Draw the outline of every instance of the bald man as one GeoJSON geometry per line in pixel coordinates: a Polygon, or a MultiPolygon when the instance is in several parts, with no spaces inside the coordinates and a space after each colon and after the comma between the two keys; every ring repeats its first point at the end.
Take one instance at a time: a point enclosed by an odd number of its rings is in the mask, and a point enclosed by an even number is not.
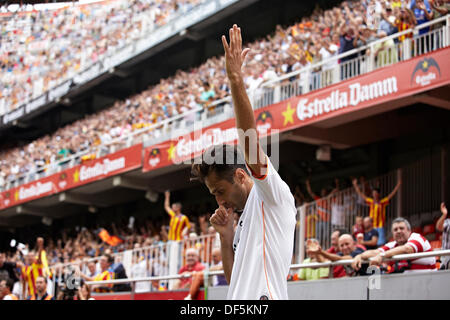
{"type": "MultiPolygon", "coordinates": [[[[202,271],[206,268],[200,261],[199,252],[193,248],[188,248],[185,253],[186,261],[186,265],[179,270],[178,274],[185,274],[187,275],[196,272],[202,271]]],[[[186,277],[188,278],[183,278],[176,280],[174,285],[174,289],[189,289],[192,282],[192,277],[186,277]]]]}
{"type": "MultiPolygon", "coordinates": [[[[201,271],[194,274],[191,285],[189,295],[184,300],[189,300],[196,299],[197,295],[199,291],[200,287],[204,285],[204,272],[201,271]]],[[[219,271],[223,270],[222,261],[221,251],[220,247],[216,247],[212,249],[211,255],[212,259],[211,264],[209,271],[219,271]]],[[[215,286],[224,285],[228,285],[224,275],[215,276],[209,279],[212,279],[212,285],[215,286]]]]}
{"type": "MultiPolygon", "coordinates": [[[[317,254],[321,254],[325,258],[332,261],[345,260],[349,260],[364,252],[362,248],[357,246],[353,238],[350,234],[342,234],[338,240],[338,244],[339,252],[336,254],[330,253],[326,251],[323,251],[321,247],[319,246],[316,251],[317,254]]],[[[367,265],[362,265],[364,266],[360,270],[356,271],[350,266],[344,266],[347,276],[366,275],[367,265]]]]}

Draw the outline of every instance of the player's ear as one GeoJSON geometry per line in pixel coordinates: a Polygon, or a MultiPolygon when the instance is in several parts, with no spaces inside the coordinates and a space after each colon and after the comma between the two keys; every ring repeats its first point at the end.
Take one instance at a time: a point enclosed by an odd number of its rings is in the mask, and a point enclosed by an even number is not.
{"type": "Polygon", "coordinates": [[[244,170],[240,168],[236,169],[236,170],[234,175],[237,181],[241,184],[243,184],[244,183],[246,178],[246,174],[244,170]]]}

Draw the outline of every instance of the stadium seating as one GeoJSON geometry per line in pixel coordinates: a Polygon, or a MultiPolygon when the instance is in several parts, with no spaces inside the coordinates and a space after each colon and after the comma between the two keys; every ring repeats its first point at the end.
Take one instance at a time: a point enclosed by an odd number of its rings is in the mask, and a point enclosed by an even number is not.
{"type": "MultiPolygon", "coordinates": [[[[149,26],[138,25],[145,29],[136,30],[128,25],[127,15],[156,10],[152,24],[159,25],[166,23],[175,12],[170,1],[156,7],[154,2],[135,1],[125,14],[120,10],[128,1],[118,1],[76,7],[58,11],[15,16],[1,22],[8,35],[1,41],[21,47],[16,52],[25,52],[26,45],[35,45],[37,54],[50,54],[58,59],[52,67],[40,62],[16,57],[17,63],[12,65],[13,58],[3,56],[1,66],[6,87],[0,89],[3,100],[16,105],[40,90],[29,87],[43,82],[42,89],[49,88],[56,79],[64,79],[64,75],[51,73],[53,66],[65,65],[57,70],[69,75],[83,68],[82,61],[101,60],[104,54],[116,47],[132,34],[152,30],[149,26]],[[33,19],[50,25],[58,25],[60,30],[54,32],[62,45],[52,45],[52,51],[48,52],[38,44],[49,39],[47,33],[33,33],[30,24],[33,19]],[[62,18],[74,20],[82,31],[85,25],[88,31],[81,36],[73,32],[70,25],[58,24],[62,18]],[[79,45],[85,35],[88,43],[102,46],[95,53],[85,45],[88,54],[79,51],[79,45]],[[124,32],[117,33],[115,21],[125,20],[124,32]],[[111,38],[106,34],[98,35],[95,30],[100,27],[115,35],[111,38]],[[66,43],[74,45],[62,53],[56,50],[66,43]],[[24,25],[23,31],[16,29],[16,25],[24,25]],[[47,72],[53,76],[50,80],[44,76],[47,72]],[[75,36],[77,41],[70,41],[75,36]]],[[[174,76],[124,101],[117,102],[110,108],[61,128],[49,136],[43,137],[27,146],[0,151],[1,166],[0,188],[10,182],[17,181],[19,177],[31,172],[42,172],[57,161],[80,152],[89,152],[90,148],[124,137],[132,132],[197,108],[210,107],[212,101],[223,98],[229,94],[223,68],[223,57],[210,59],[199,67],[188,72],[179,72],[174,76]],[[104,124],[101,119],[111,119],[104,124]]],[[[369,29],[375,32],[381,19],[378,13],[369,13],[362,3],[357,0],[350,11],[345,5],[326,11],[316,10],[311,17],[284,29],[280,28],[266,40],[248,44],[253,50],[247,70],[246,83],[249,89],[256,88],[261,82],[308,66],[321,60],[320,50],[325,56],[324,48],[339,44],[340,23],[345,16],[355,27],[365,20],[369,29]],[[317,40],[314,46],[309,42],[309,38],[317,40]]],[[[177,10],[187,10],[202,1],[184,1],[186,7],[180,6],[177,10]]],[[[324,82],[317,86],[312,79],[311,90],[329,84],[324,82]]],[[[296,93],[297,89],[289,87],[290,94],[296,93]]]]}

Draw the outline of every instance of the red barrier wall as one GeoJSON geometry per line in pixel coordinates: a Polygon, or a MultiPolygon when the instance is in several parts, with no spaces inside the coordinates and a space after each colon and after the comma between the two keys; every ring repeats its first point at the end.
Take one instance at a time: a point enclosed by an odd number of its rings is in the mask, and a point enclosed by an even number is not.
{"type": "MultiPolygon", "coordinates": [[[[163,291],[161,292],[156,292],[136,293],[133,300],[182,300],[188,295],[189,291],[163,291]]],[[[97,300],[131,300],[131,293],[122,293],[120,294],[97,294],[99,295],[93,294],[92,296],[97,300]]],[[[202,289],[198,294],[198,300],[204,300],[204,292],[202,289]]]]}

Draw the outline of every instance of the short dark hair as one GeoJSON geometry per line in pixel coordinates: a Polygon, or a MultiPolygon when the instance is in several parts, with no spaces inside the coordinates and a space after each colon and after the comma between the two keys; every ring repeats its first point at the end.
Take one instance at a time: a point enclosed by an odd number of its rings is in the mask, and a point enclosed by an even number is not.
{"type": "Polygon", "coordinates": [[[109,254],[104,254],[103,256],[107,258],[108,265],[109,263],[110,265],[114,263],[114,257],[113,257],[109,254]]]}
{"type": "Polygon", "coordinates": [[[200,164],[196,163],[192,164],[191,171],[191,181],[196,180],[204,183],[207,176],[213,172],[216,174],[219,179],[224,179],[233,184],[233,177],[236,170],[240,168],[244,170],[248,175],[248,173],[242,153],[241,153],[235,145],[222,144],[211,147],[204,152],[202,156],[202,161],[200,164]]]}

